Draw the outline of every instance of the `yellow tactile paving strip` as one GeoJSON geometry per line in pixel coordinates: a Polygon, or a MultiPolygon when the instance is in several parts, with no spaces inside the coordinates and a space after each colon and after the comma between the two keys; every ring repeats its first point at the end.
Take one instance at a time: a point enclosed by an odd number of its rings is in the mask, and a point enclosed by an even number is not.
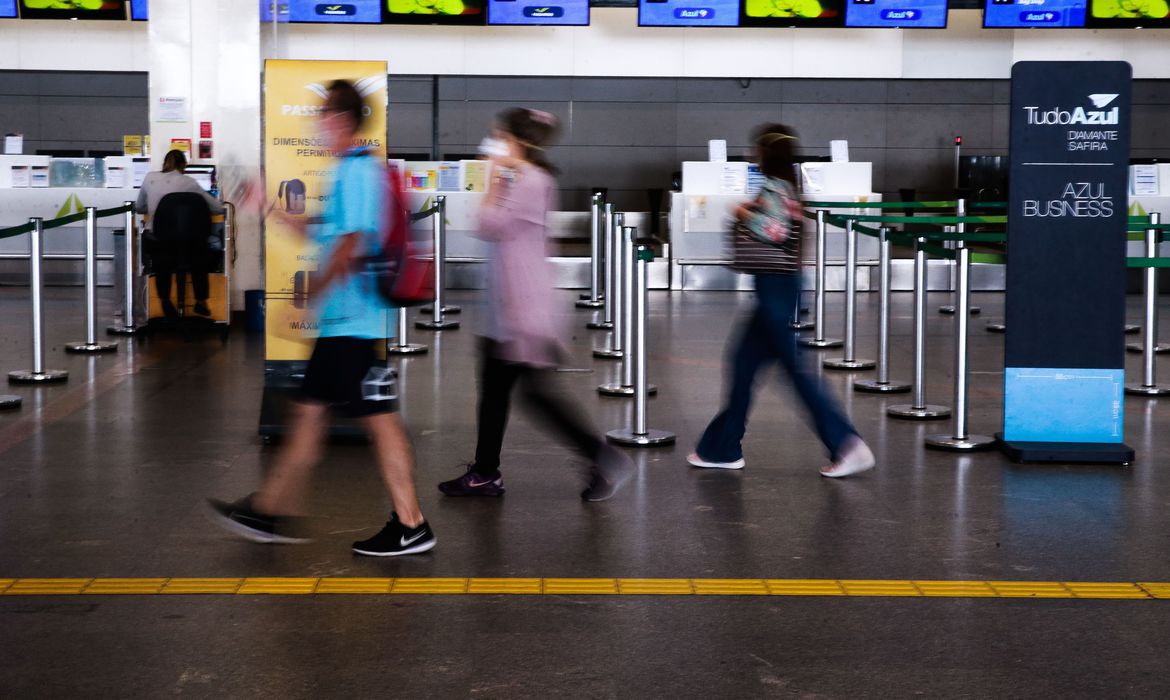
{"type": "Polygon", "coordinates": [[[387,595],[413,594],[430,595],[567,595],[734,596],[978,598],[1119,599],[1170,600],[1170,583],[1003,581],[739,579],[539,578],[437,578],[251,577],[241,578],[0,578],[0,596],[101,595],[311,595],[336,594],[387,595]]]}

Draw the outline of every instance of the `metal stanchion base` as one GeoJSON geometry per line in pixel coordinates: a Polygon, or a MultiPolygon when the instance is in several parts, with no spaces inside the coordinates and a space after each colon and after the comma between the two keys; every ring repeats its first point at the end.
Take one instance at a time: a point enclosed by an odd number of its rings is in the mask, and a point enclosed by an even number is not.
{"type": "Polygon", "coordinates": [[[1142,328],[1140,325],[1127,324],[1124,329],[1124,333],[1128,335],[1137,334],[1141,332],[1142,328]]]}
{"type": "MultiPolygon", "coordinates": [[[[939,307],[939,313],[947,315],[952,315],[955,313],[955,309],[954,305],[946,305],[939,307]]],[[[977,315],[981,313],[981,308],[976,306],[971,306],[969,310],[970,315],[977,315]]]]}
{"type": "Polygon", "coordinates": [[[575,305],[579,308],[600,308],[604,306],[604,301],[600,300],[595,300],[588,298],[577,300],[575,305]]]}
{"type": "Polygon", "coordinates": [[[0,395],[0,410],[8,410],[20,408],[22,401],[21,397],[14,395],[0,395]]]}
{"type": "Polygon", "coordinates": [[[808,330],[815,329],[815,322],[811,321],[794,321],[790,323],[790,328],[797,330],[808,330]]]}
{"type": "Polygon", "coordinates": [[[415,322],[415,329],[438,331],[459,329],[460,325],[459,321],[452,321],[446,320],[437,322],[433,321],[424,321],[420,320],[415,322]]]}
{"type": "Polygon", "coordinates": [[[853,359],[855,360],[847,360],[842,357],[837,359],[827,359],[822,362],[822,366],[827,369],[842,370],[867,370],[876,368],[876,362],[871,360],[853,359]]]}
{"type": "MultiPolygon", "coordinates": [[[[593,298],[592,293],[579,293],[579,299],[584,300],[592,300],[593,298]]],[[[605,298],[605,294],[603,292],[599,292],[596,299],[602,300],[605,298]]]]}
{"type": "Polygon", "coordinates": [[[1162,385],[1155,385],[1149,386],[1138,384],[1127,384],[1124,389],[1126,394],[1141,396],[1157,396],[1170,395],[1170,386],[1162,385]]]}
{"type": "Polygon", "coordinates": [[[106,332],[111,335],[128,336],[135,335],[145,331],[145,326],[140,326],[131,325],[127,326],[113,326],[107,327],[106,332]]]}
{"type": "Polygon", "coordinates": [[[74,353],[99,353],[116,351],[118,344],[115,342],[96,342],[91,344],[84,342],[77,342],[64,345],[65,352],[74,353]]]}
{"type": "Polygon", "coordinates": [[[593,356],[598,359],[621,359],[625,356],[623,350],[601,349],[594,349],[592,352],[593,356]]]}
{"type": "MultiPolygon", "coordinates": [[[[441,312],[443,314],[457,314],[461,313],[461,307],[457,306],[451,306],[443,305],[441,312]]],[[[433,314],[433,305],[429,305],[420,308],[420,313],[425,314],[433,314]]]]}
{"type": "Polygon", "coordinates": [[[839,339],[826,338],[818,340],[814,338],[806,338],[799,341],[801,344],[807,347],[818,349],[834,348],[843,346],[843,341],[839,339]]]}
{"type": "Polygon", "coordinates": [[[856,391],[867,393],[902,393],[909,392],[912,387],[910,384],[897,383],[893,382],[882,382],[875,380],[862,380],[854,382],[853,386],[856,391]]]}
{"type": "Polygon", "coordinates": [[[9,382],[19,384],[33,384],[56,383],[63,382],[68,379],[68,372],[63,370],[47,370],[38,373],[31,370],[12,371],[8,374],[9,382]]]}
{"type": "Polygon", "coordinates": [[[951,414],[951,409],[945,406],[928,404],[920,407],[917,407],[910,404],[900,404],[887,407],[887,415],[896,418],[901,418],[911,420],[935,420],[948,418],[951,414]]]}
{"type": "Polygon", "coordinates": [[[1006,333],[1006,324],[1002,323],[993,322],[989,322],[986,326],[986,331],[993,333],[1006,333]]]}
{"type": "Polygon", "coordinates": [[[389,345],[385,351],[391,355],[407,355],[426,354],[429,349],[427,345],[409,343],[404,345],[389,345]]]}
{"type": "Polygon", "coordinates": [[[960,438],[948,435],[932,435],[925,438],[924,445],[929,448],[941,450],[961,452],[982,450],[995,448],[997,442],[994,437],[982,435],[969,435],[964,438],[960,438]]]}
{"type": "MultiPolygon", "coordinates": [[[[1140,343],[1132,343],[1126,345],[1126,351],[1133,353],[1144,353],[1144,345],[1140,343]]],[[[1163,353],[1170,352],[1170,345],[1157,344],[1154,349],[1154,353],[1163,353]]]]}
{"type": "Polygon", "coordinates": [[[604,321],[591,321],[586,324],[587,328],[595,330],[613,330],[613,323],[604,321]]]}
{"type": "Polygon", "coordinates": [[[638,434],[629,429],[619,429],[607,432],[606,437],[610,442],[632,447],[640,447],[663,446],[673,444],[677,438],[675,434],[665,431],[650,429],[644,434],[638,434]]]}
{"type": "MultiPolygon", "coordinates": [[[[623,397],[631,397],[635,395],[635,389],[632,385],[627,387],[617,383],[602,384],[597,389],[599,393],[606,396],[623,397]]],[[[647,386],[647,395],[653,395],[657,393],[657,387],[651,384],[647,386]]]]}

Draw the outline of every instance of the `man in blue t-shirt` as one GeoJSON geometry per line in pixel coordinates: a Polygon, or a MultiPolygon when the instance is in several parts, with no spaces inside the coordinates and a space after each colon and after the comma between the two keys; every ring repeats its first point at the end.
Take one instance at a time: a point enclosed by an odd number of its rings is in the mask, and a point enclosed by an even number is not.
{"type": "MultiPolygon", "coordinates": [[[[329,86],[318,124],[325,145],[341,156],[321,224],[311,238],[319,248],[320,269],[310,276],[309,297],[317,315],[319,335],[307,366],[291,432],[259,491],[235,503],[210,501],[218,522],[239,535],[260,542],[303,542],[290,528],[300,511],[304,491],[327,434],[329,410],[334,409],[361,420],[373,440],[379,466],[394,507],[387,525],[371,539],[353,543],[355,553],[374,556],[394,556],[429,551],[437,541],[422,515],[415,492],[413,451],[397,410],[395,374],[377,356],[377,344],[390,336],[395,311],[388,308],[368,275],[358,274],[362,258],[376,254],[381,245],[386,191],[384,166],[376,156],[358,146],[355,139],[363,121],[364,101],[352,84],[337,80],[329,86]]],[[[286,217],[301,232],[306,230],[304,218],[286,217]]]]}

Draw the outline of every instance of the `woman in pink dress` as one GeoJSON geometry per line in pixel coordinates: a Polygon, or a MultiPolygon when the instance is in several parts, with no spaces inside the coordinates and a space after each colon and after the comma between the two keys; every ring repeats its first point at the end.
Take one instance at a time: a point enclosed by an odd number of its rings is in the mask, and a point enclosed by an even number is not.
{"type": "Polygon", "coordinates": [[[628,457],[602,440],[583,414],[557,393],[555,369],[563,354],[560,338],[565,334],[554,314],[555,293],[546,248],[548,211],[554,206],[556,169],[548,160],[544,150],[557,132],[557,119],[550,113],[516,107],[499,114],[493,136],[490,185],[479,213],[479,237],[489,245],[488,303],[481,341],[480,395],[476,455],[462,476],[439,484],[439,490],[450,496],[501,496],[505,491],[500,470],[500,456],[513,389],[519,387],[521,398],[533,409],[531,413],[591,462],[590,482],[581,497],[591,502],[609,499],[632,475],[633,467],[628,457]]]}

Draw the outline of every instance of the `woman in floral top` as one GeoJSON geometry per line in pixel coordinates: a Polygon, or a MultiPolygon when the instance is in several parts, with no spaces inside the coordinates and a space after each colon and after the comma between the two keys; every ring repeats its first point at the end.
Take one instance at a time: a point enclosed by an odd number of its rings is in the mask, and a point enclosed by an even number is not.
{"type": "Polygon", "coordinates": [[[808,365],[789,322],[800,293],[800,239],[797,223],[802,219],[801,205],[796,193],[794,157],[798,141],[794,131],[784,125],[770,124],[757,128],[754,137],[757,160],[767,180],[758,197],[737,207],[733,237],[734,269],[754,275],[757,303],[733,351],[727,400],[723,409],[710,423],[688,461],[699,468],[741,469],[745,464],[741,442],[744,437],[755,375],[767,364],[778,361],[791,380],[829,454],[830,463],[819,471],[823,476],[838,478],[872,469],[875,463],[873,454],[808,365]]]}

